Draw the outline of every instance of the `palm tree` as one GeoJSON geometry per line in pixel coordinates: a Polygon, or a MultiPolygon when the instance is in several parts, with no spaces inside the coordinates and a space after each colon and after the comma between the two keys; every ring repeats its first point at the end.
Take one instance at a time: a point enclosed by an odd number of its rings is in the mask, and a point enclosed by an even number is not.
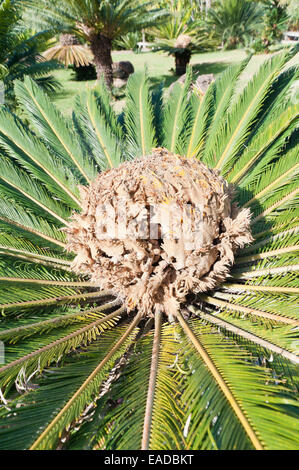
{"type": "Polygon", "coordinates": [[[198,26],[200,11],[199,13],[197,3],[187,0],[174,0],[170,2],[167,0],[159,0],[156,4],[159,8],[167,9],[170,13],[169,17],[164,20],[161,24],[153,25],[149,32],[155,37],[159,39],[177,39],[178,36],[182,34],[195,34],[196,27],[198,26]]]}
{"type": "Polygon", "coordinates": [[[154,52],[159,52],[161,51],[166,52],[170,55],[174,56],[175,60],[175,75],[179,76],[186,73],[186,69],[191,59],[193,53],[200,53],[215,49],[217,46],[217,40],[211,36],[208,36],[203,30],[198,28],[197,31],[198,35],[190,36],[186,34],[181,34],[175,39],[167,39],[157,40],[154,48],[153,49],[154,52]]]}
{"type": "Polygon", "coordinates": [[[224,48],[235,48],[239,45],[246,45],[251,38],[257,36],[263,25],[263,7],[252,1],[244,0],[218,0],[213,7],[209,9],[207,19],[207,30],[209,31],[213,30],[215,35],[217,35],[224,48]]]}
{"type": "Polygon", "coordinates": [[[3,82],[5,89],[5,99],[7,104],[13,105],[14,101],[13,87],[12,84],[15,79],[20,79],[26,75],[30,75],[41,86],[46,90],[50,92],[58,88],[59,84],[49,73],[58,68],[57,62],[46,60],[42,57],[41,53],[52,35],[46,30],[34,35],[25,25],[21,23],[18,7],[18,3],[11,0],[0,0],[0,78],[3,82]]]}
{"type": "Polygon", "coordinates": [[[151,25],[159,23],[168,14],[160,9],[150,9],[153,2],[149,1],[144,3],[133,0],[64,0],[60,1],[56,0],[27,0],[23,2],[25,9],[25,19],[32,22],[32,15],[36,17],[39,26],[51,25],[54,30],[64,32],[74,32],[82,38],[89,44],[93,55],[98,79],[103,75],[108,86],[111,87],[113,79],[112,74],[112,59],[111,55],[112,47],[112,41],[132,31],[139,31],[151,25]]]}
{"type": "MultiPolygon", "coordinates": [[[[299,71],[288,63],[296,51],[272,56],[241,92],[238,80],[248,61],[230,67],[212,84],[205,95],[190,91],[190,72],[184,84],[177,83],[169,97],[162,98],[162,89],[151,92],[146,73],[134,73],[128,81],[125,111],[118,119],[109,103],[109,95],[103,85],[77,98],[72,120],[64,118],[30,77],[16,83],[15,92],[30,127],[3,107],[0,111],[1,170],[0,175],[0,280],[1,340],[5,346],[5,362],[0,369],[1,404],[0,447],[6,449],[291,449],[299,447],[296,431],[298,424],[298,301],[297,261],[298,237],[298,213],[294,202],[298,199],[298,104],[291,104],[292,91],[299,71]],[[192,272],[174,261],[183,250],[178,249],[167,259],[168,241],[161,236],[156,242],[144,240],[97,240],[94,223],[99,200],[108,197],[113,204],[118,190],[129,200],[143,188],[155,197],[165,190],[165,201],[179,190],[172,189],[195,168],[199,171],[180,193],[183,198],[201,197],[206,188],[214,194],[206,209],[214,221],[214,200],[220,202],[217,218],[223,221],[209,249],[197,256],[195,266],[220,248],[203,277],[190,279],[190,291],[181,274],[192,272]],[[242,214],[243,219],[223,218],[233,196],[238,205],[231,213],[242,214]],[[241,246],[251,238],[248,229],[249,208],[251,212],[252,243],[237,252],[234,240],[241,246]],[[157,267],[158,271],[156,291],[149,288],[157,267]],[[234,185],[234,197],[225,180],[234,185]]],[[[215,220],[209,229],[215,231],[215,220]]]]}
{"type": "Polygon", "coordinates": [[[282,7],[286,8],[286,12],[288,16],[289,28],[290,29],[297,31],[299,30],[299,5],[297,1],[295,0],[280,0],[279,2],[282,7]]]}
{"type": "Polygon", "coordinates": [[[163,8],[168,8],[171,14],[168,19],[161,24],[150,29],[150,33],[154,35],[156,39],[155,51],[163,51],[175,57],[175,75],[182,75],[186,73],[186,68],[190,61],[192,53],[201,52],[208,50],[213,50],[218,44],[202,25],[204,24],[200,19],[200,13],[198,10],[199,4],[184,0],[175,0],[170,3],[166,0],[161,0],[157,3],[163,8]]]}

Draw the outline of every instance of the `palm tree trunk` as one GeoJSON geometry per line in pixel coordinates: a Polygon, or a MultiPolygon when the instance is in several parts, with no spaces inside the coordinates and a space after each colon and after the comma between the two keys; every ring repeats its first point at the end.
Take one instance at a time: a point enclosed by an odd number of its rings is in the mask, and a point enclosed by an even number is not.
{"type": "Polygon", "coordinates": [[[180,76],[185,74],[186,72],[186,68],[190,61],[191,56],[191,52],[190,49],[185,48],[182,52],[176,52],[175,55],[175,72],[177,76],[180,76]]]}
{"type": "Polygon", "coordinates": [[[108,87],[111,88],[113,83],[112,66],[112,58],[111,54],[112,48],[112,41],[104,35],[97,33],[99,34],[93,34],[90,38],[90,47],[92,52],[94,56],[94,63],[96,70],[97,76],[97,80],[103,77],[108,87]]]}

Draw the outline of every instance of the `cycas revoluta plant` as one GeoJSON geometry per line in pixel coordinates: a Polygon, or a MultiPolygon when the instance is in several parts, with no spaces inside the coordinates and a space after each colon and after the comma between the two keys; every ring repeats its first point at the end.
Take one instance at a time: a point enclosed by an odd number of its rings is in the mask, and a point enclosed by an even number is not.
{"type": "Polygon", "coordinates": [[[108,86],[112,87],[112,42],[131,31],[139,31],[154,24],[158,24],[163,18],[168,16],[167,12],[160,9],[152,8],[153,1],[139,2],[135,0],[54,0],[26,0],[22,2],[25,9],[24,18],[39,27],[50,26],[55,30],[62,32],[72,32],[80,36],[90,47],[99,80],[103,75],[108,86]]]}
{"type": "Polygon", "coordinates": [[[152,49],[156,52],[163,51],[175,57],[175,75],[182,75],[186,73],[186,68],[190,61],[192,54],[198,52],[203,52],[212,49],[217,46],[217,41],[211,37],[207,37],[205,33],[201,34],[200,30],[197,28],[197,34],[193,36],[189,36],[188,34],[181,34],[175,39],[166,39],[158,40],[155,45],[156,46],[152,49]]]}
{"type": "MultiPolygon", "coordinates": [[[[84,93],[77,101],[72,120],[63,118],[43,92],[29,78],[15,84],[15,92],[30,124],[30,130],[3,106],[0,112],[1,169],[0,174],[0,276],[1,340],[5,345],[5,362],[0,370],[1,398],[0,447],[5,449],[165,449],[291,449],[299,447],[295,430],[298,425],[298,314],[296,304],[298,289],[297,272],[298,210],[294,204],[298,197],[298,106],[291,101],[293,85],[298,78],[298,68],[286,66],[294,52],[274,56],[263,64],[255,76],[241,92],[237,92],[240,76],[248,62],[229,68],[212,84],[204,96],[190,89],[190,71],[184,84],[177,83],[169,97],[162,99],[162,89],[151,93],[146,75],[138,72],[129,78],[125,110],[119,118],[113,113],[105,87],[84,93]],[[100,240],[94,227],[100,200],[107,198],[114,202],[120,194],[134,203],[133,196],[153,198],[163,195],[175,199],[177,195],[197,210],[196,196],[205,204],[208,188],[217,193],[208,208],[216,235],[202,247],[203,259],[219,249],[206,271],[187,285],[180,273],[192,273],[192,264],[186,265],[180,248],[173,250],[161,231],[158,240],[100,240]],[[239,222],[237,236],[230,222],[232,192],[222,178],[235,186],[234,198],[245,217],[246,244],[249,238],[248,215],[250,209],[253,243],[238,252],[232,238],[242,236],[239,222]],[[206,288],[205,277],[214,275],[226,252],[226,278],[206,288]],[[98,287],[117,280],[108,292],[98,287]],[[130,178],[134,165],[145,170],[130,178]],[[220,220],[226,212],[230,215],[216,224],[217,209],[220,220]],[[198,168],[199,183],[190,168],[198,168]],[[205,167],[220,171],[221,178],[205,167]],[[184,177],[191,183],[183,187],[184,177]]],[[[199,268],[201,257],[196,253],[195,268],[199,268]]],[[[192,254],[183,251],[189,261],[192,254]]],[[[209,233],[206,217],[205,235],[209,233]]]]}
{"type": "Polygon", "coordinates": [[[137,53],[138,51],[138,42],[141,41],[142,37],[140,32],[130,32],[125,35],[120,37],[113,42],[113,48],[117,49],[118,50],[132,50],[132,51],[137,53]]]}
{"type": "Polygon", "coordinates": [[[161,39],[175,39],[182,34],[190,34],[195,33],[199,23],[200,13],[198,10],[198,4],[187,0],[176,0],[169,2],[166,0],[160,0],[156,3],[158,7],[168,10],[171,14],[161,25],[153,25],[151,31],[154,37],[161,39]]]}
{"type": "Polygon", "coordinates": [[[164,8],[168,7],[171,13],[168,19],[161,24],[151,29],[151,32],[156,39],[155,51],[164,51],[175,57],[175,71],[176,75],[183,75],[186,71],[186,67],[190,61],[192,53],[197,52],[202,52],[217,47],[218,43],[205,28],[200,19],[200,13],[197,8],[198,4],[194,5],[194,2],[183,0],[177,0],[170,3],[162,0],[157,4],[164,8]]]}
{"type": "Polygon", "coordinates": [[[208,31],[212,30],[222,44],[223,47],[227,49],[232,49],[237,47],[246,45],[252,38],[257,36],[261,30],[263,25],[263,10],[262,6],[252,1],[244,0],[218,0],[213,7],[209,9],[206,23],[208,31]]]}
{"type": "Polygon", "coordinates": [[[287,15],[284,8],[280,4],[279,0],[272,0],[267,2],[263,2],[264,8],[264,28],[262,32],[262,39],[265,45],[265,49],[273,44],[277,43],[279,41],[283,38],[283,34],[287,27],[287,15]]]}

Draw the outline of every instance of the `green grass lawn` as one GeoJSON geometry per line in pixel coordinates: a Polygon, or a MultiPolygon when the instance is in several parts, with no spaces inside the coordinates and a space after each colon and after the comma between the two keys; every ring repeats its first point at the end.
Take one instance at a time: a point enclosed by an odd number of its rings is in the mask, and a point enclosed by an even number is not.
{"type": "MultiPolygon", "coordinates": [[[[164,81],[166,88],[178,78],[173,74],[174,62],[174,58],[163,53],[157,53],[147,52],[136,54],[130,51],[117,51],[113,53],[113,61],[130,60],[134,66],[135,71],[143,70],[146,65],[149,75],[153,84],[159,84],[164,81]]],[[[236,50],[234,51],[226,51],[198,54],[192,56],[191,63],[195,70],[203,74],[207,74],[212,73],[216,76],[222,72],[229,66],[241,62],[246,56],[245,50],[236,50]]],[[[54,73],[55,77],[62,83],[62,89],[53,100],[65,116],[70,114],[73,108],[73,103],[75,95],[95,85],[95,81],[78,82],[74,80],[74,75],[71,70],[61,69],[54,73]]],[[[269,56],[267,55],[257,55],[252,58],[242,77],[242,84],[244,85],[256,71],[261,63],[269,56]]]]}

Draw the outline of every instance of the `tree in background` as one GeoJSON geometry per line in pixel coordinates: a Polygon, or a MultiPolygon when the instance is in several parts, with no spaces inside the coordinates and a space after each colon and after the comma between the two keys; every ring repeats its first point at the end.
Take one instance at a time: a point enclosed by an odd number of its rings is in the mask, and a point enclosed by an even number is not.
{"type": "Polygon", "coordinates": [[[49,31],[42,31],[38,34],[34,34],[21,22],[20,13],[20,2],[11,0],[0,0],[0,78],[4,84],[5,94],[5,101],[7,105],[14,106],[14,100],[13,80],[22,79],[25,75],[29,75],[41,86],[48,92],[54,91],[59,85],[49,73],[58,67],[57,61],[48,61],[40,54],[48,47],[49,41],[52,35],[49,31]]]}
{"type": "Polygon", "coordinates": [[[223,48],[228,49],[232,49],[237,47],[246,45],[249,41],[261,31],[263,22],[263,12],[262,7],[253,1],[241,0],[219,0],[215,2],[214,7],[209,9],[207,19],[207,30],[210,31],[212,30],[218,38],[223,48]]]}
{"type": "Polygon", "coordinates": [[[280,4],[286,7],[286,11],[288,16],[289,23],[289,27],[290,29],[298,31],[299,29],[299,1],[297,0],[280,0],[280,4]]]}
{"type": "Polygon", "coordinates": [[[262,34],[262,40],[264,43],[266,50],[272,45],[273,45],[279,41],[283,38],[283,33],[286,29],[287,25],[287,17],[286,10],[281,4],[280,0],[263,0],[262,3],[264,7],[264,26],[262,34]]]}
{"type": "Polygon", "coordinates": [[[173,0],[170,2],[167,0],[160,0],[158,4],[161,8],[167,8],[171,14],[168,19],[158,26],[150,29],[150,32],[156,39],[155,51],[164,51],[175,57],[175,75],[183,75],[186,71],[186,67],[190,61],[192,53],[197,52],[203,52],[217,47],[217,43],[204,26],[204,20],[200,10],[200,6],[198,2],[183,0],[173,0]]]}
{"type": "Polygon", "coordinates": [[[167,19],[164,20],[162,24],[153,26],[150,30],[151,34],[158,39],[165,39],[169,40],[176,39],[182,34],[195,34],[201,17],[199,6],[197,2],[186,0],[159,0],[156,4],[157,8],[167,9],[170,14],[167,19]]]}
{"type": "Polygon", "coordinates": [[[80,37],[89,44],[92,54],[98,77],[104,76],[107,86],[112,87],[112,41],[132,31],[138,31],[158,23],[168,16],[167,12],[153,7],[153,1],[143,3],[135,0],[23,0],[23,5],[25,9],[24,18],[39,28],[46,25],[55,31],[66,32],[72,32],[80,37]]]}

